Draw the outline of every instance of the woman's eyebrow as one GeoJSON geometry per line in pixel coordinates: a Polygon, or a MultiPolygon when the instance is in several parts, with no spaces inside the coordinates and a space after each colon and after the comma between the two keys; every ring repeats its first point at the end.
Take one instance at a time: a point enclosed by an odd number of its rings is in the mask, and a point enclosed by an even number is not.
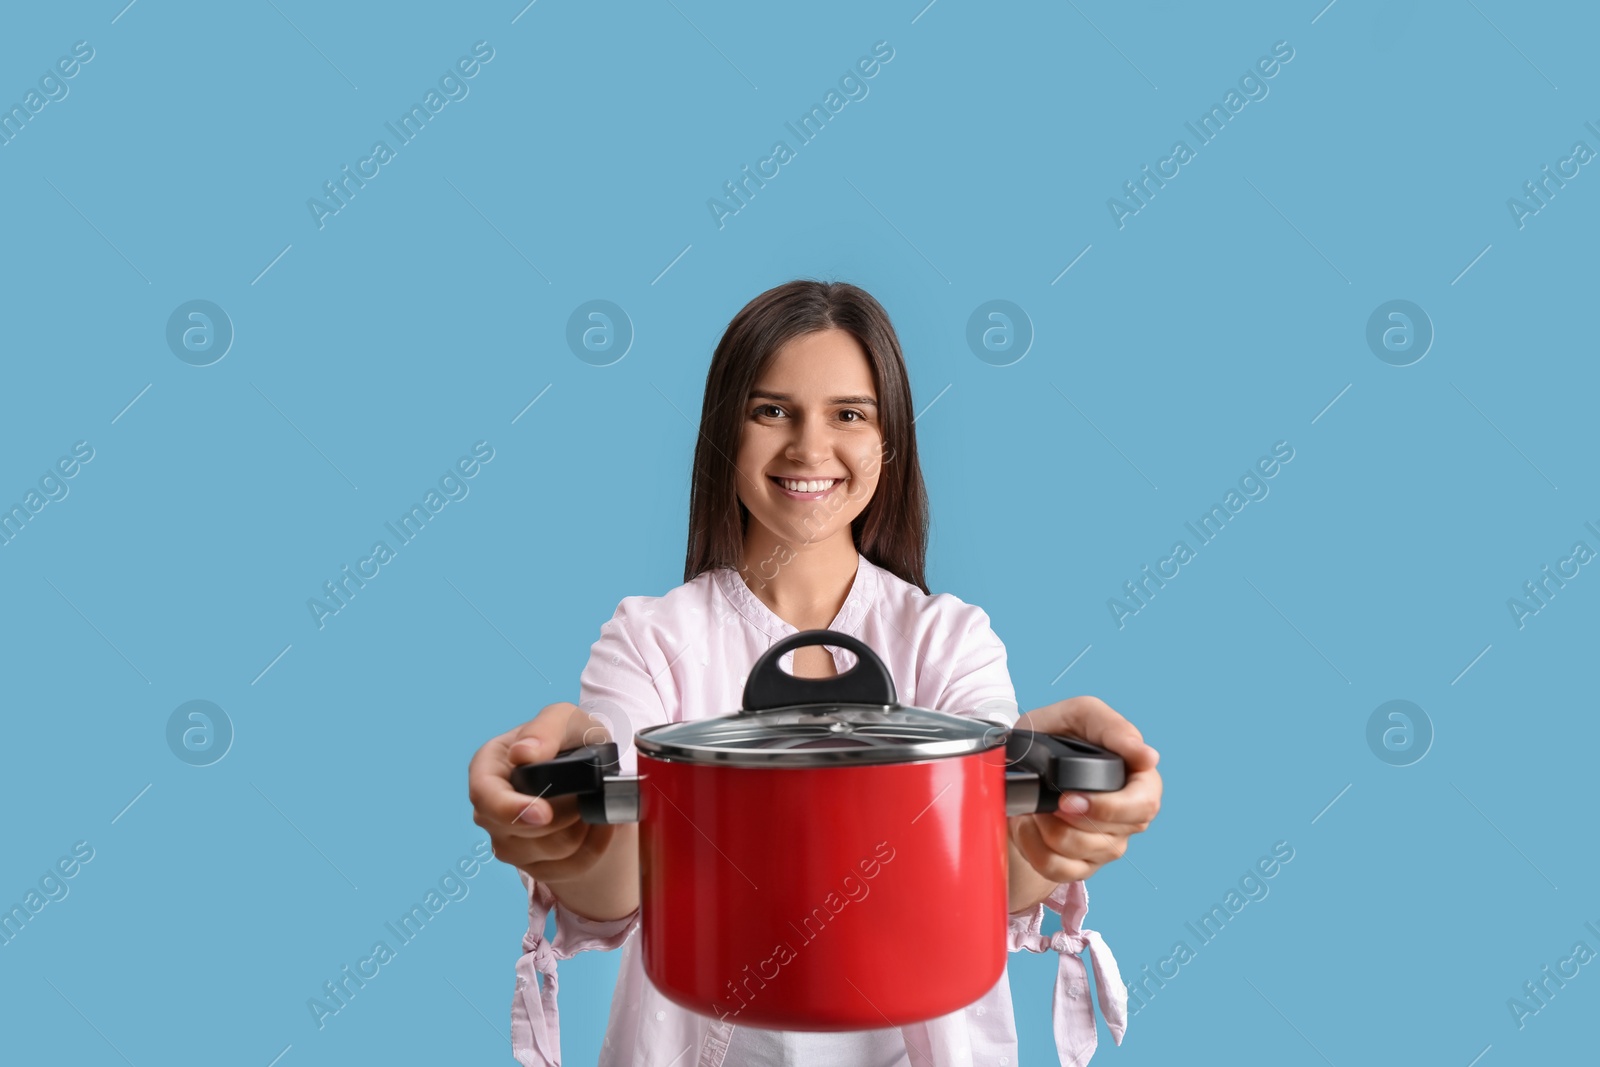
{"type": "MultiPolygon", "coordinates": [[[[843,405],[850,404],[877,407],[877,401],[871,396],[840,396],[829,398],[828,405],[843,405]]],[[[792,395],[758,390],[750,394],[751,399],[767,399],[785,402],[791,402],[793,399],[792,395]]]]}

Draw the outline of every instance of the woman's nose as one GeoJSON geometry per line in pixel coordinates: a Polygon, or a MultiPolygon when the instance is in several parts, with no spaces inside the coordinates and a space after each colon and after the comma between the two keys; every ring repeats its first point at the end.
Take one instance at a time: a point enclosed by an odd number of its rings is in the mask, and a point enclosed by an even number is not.
{"type": "Polygon", "coordinates": [[[806,420],[797,424],[797,428],[786,449],[786,455],[789,460],[799,465],[809,466],[819,464],[825,460],[831,451],[826,436],[825,428],[817,420],[806,420]]]}

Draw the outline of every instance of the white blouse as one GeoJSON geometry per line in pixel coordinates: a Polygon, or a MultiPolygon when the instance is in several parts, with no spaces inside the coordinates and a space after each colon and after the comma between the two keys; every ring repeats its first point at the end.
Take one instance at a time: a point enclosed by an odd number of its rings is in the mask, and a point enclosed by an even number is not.
{"type": "MultiPolygon", "coordinates": [[[[599,1067],[769,1067],[786,1064],[904,1067],[913,1059],[917,1067],[1006,1067],[1017,1063],[1017,1041],[1007,974],[972,1005],[932,1020],[899,1028],[841,1033],[761,1031],[693,1013],[665,999],[644,974],[637,931],[640,912],[605,922],[584,919],[562,906],[547,887],[519,871],[529,894],[529,916],[512,1009],[513,1055],[525,1067],[558,1067],[560,1060],[556,962],[580,951],[623,949],[599,1067]],[[556,936],[545,940],[546,916],[555,910],[556,936]]],[[[706,572],[660,597],[627,596],[602,628],[580,680],[580,706],[605,721],[617,742],[622,774],[637,772],[632,733],[655,724],[730,714],[740,709],[744,682],[755,661],[775,642],[798,631],[767,608],[732,567],[706,572]]],[[[902,704],[1014,723],[1019,715],[1003,647],[983,610],[948,594],[929,595],[859,555],[857,571],[844,604],[828,628],[859,638],[885,661],[902,704]]],[[[1113,958],[1098,934],[1080,927],[1088,897],[1081,882],[1062,884],[1047,902],[1009,919],[1008,951],[1056,949],[1060,954],[1052,1020],[1062,1063],[1086,1063],[1097,1043],[1094,1010],[1086,993],[1086,964],[1077,956],[1087,948],[1102,1012],[1118,1044],[1126,1024],[1126,994],[1113,958]],[[1045,906],[1062,914],[1063,931],[1047,938],[1040,933],[1045,906]]],[[[853,666],[855,657],[845,649],[830,649],[839,674],[853,666]]],[[[779,663],[792,673],[792,650],[779,663]]]]}

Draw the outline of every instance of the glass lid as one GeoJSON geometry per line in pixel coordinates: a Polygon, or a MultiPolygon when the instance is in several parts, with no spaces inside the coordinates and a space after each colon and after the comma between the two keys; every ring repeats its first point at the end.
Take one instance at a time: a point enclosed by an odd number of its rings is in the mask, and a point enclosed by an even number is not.
{"type": "Polygon", "coordinates": [[[905,706],[828,703],[783,707],[649,727],[634,735],[639,753],[662,759],[756,767],[789,767],[895,763],[964,755],[1004,745],[1008,730],[1004,725],[970,717],[905,706]]]}
{"type": "Polygon", "coordinates": [[[1006,725],[981,719],[898,704],[892,676],[877,655],[864,643],[851,636],[826,629],[794,633],[769,648],[750,671],[743,696],[743,709],[735,714],[659,725],[639,731],[634,737],[639,752],[659,759],[757,767],[782,767],[896,763],[964,755],[1004,745],[1009,729],[1006,725]],[[846,673],[820,678],[801,678],[785,672],[779,665],[784,654],[809,644],[845,648],[858,660],[846,673]]]}

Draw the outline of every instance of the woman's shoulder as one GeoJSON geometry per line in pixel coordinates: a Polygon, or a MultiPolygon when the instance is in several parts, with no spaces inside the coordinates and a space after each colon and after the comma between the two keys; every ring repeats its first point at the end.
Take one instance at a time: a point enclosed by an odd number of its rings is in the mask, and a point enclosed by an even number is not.
{"type": "Polygon", "coordinates": [[[987,611],[950,592],[928,593],[886,571],[881,575],[879,620],[869,618],[867,640],[876,641],[909,673],[901,690],[918,707],[1015,719],[1017,704],[1009,673],[1007,648],[994,631],[987,611]]]}
{"type": "Polygon", "coordinates": [[[606,627],[621,627],[636,633],[666,626],[678,631],[695,618],[704,616],[714,602],[717,577],[715,571],[707,571],[689,581],[676,586],[659,595],[630,595],[621,599],[606,627]]]}
{"type": "Polygon", "coordinates": [[[921,589],[883,567],[877,567],[880,603],[900,627],[933,632],[940,635],[992,635],[991,616],[981,607],[949,592],[924,593],[921,589]]]}

